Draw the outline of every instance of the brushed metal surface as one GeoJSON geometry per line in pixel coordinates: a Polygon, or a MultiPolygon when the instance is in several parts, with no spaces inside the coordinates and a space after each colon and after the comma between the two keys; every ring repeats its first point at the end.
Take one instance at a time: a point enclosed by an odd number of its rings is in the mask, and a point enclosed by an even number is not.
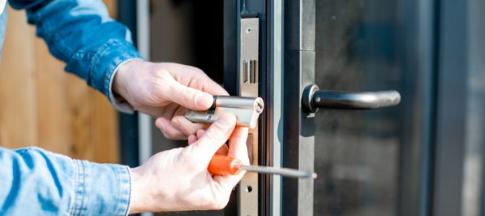
{"type": "MultiPolygon", "coordinates": [[[[258,68],[259,56],[259,18],[242,18],[240,26],[240,59],[239,82],[240,96],[249,97],[258,97],[258,80],[259,72],[258,68]]],[[[255,173],[247,173],[241,181],[239,189],[239,216],[258,216],[258,193],[258,175],[255,173]]],[[[251,164],[258,165],[258,129],[256,123],[255,129],[250,131],[247,142],[249,155],[251,164]]]]}

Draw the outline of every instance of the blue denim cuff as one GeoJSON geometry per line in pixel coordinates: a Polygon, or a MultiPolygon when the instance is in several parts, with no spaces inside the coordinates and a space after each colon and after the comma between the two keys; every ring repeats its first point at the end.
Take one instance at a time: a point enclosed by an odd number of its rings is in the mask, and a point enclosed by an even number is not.
{"type": "Polygon", "coordinates": [[[125,166],[110,164],[100,164],[79,160],[75,160],[77,170],[75,180],[75,191],[74,204],[70,215],[102,215],[125,216],[128,212],[131,195],[131,182],[129,168],[125,166]]]}
{"type": "Polygon", "coordinates": [[[129,42],[125,40],[114,39],[110,39],[99,50],[93,58],[89,71],[91,77],[88,81],[89,85],[99,90],[109,98],[110,94],[110,83],[114,72],[118,65],[130,59],[137,58],[141,58],[140,54],[137,51],[133,45],[129,42]]]}

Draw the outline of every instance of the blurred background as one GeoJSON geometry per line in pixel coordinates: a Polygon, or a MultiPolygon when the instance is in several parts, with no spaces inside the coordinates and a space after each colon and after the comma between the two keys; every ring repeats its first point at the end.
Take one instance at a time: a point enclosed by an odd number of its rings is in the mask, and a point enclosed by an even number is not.
{"type": "MultiPolygon", "coordinates": [[[[485,37],[485,1],[481,0],[373,0],[337,1],[316,0],[316,83],[322,88],[334,90],[352,91],[396,89],[402,94],[402,103],[397,107],[383,110],[350,112],[324,109],[316,117],[315,148],[315,168],[320,177],[315,181],[314,198],[314,215],[485,215],[484,159],[485,149],[485,45],[482,41],[485,37]]],[[[27,25],[24,12],[9,10],[9,21],[0,72],[0,146],[13,148],[33,145],[81,159],[136,165],[153,153],[186,144],[166,140],[153,125],[151,118],[141,115],[129,115],[117,113],[102,95],[88,88],[83,81],[63,71],[63,64],[49,55],[44,42],[35,37],[35,28],[27,25]]],[[[171,61],[200,67],[219,83],[223,83],[223,42],[237,39],[224,37],[224,1],[169,0],[147,1],[146,10],[141,10],[134,0],[106,0],[110,13],[133,30],[134,39],[144,56],[153,61],[171,61]]],[[[224,215],[223,211],[182,213],[182,215],[224,215]]]]}
{"type": "MultiPolygon", "coordinates": [[[[84,80],[79,79],[71,74],[64,72],[64,64],[50,55],[44,42],[35,36],[35,28],[27,24],[25,12],[8,8],[9,15],[3,54],[0,64],[0,99],[2,106],[0,106],[0,146],[14,148],[28,146],[37,146],[74,157],[102,162],[120,162],[117,114],[103,95],[87,87],[84,80]]],[[[112,15],[116,17],[116,1],[106,1],[106,3],[112,15]]]]}

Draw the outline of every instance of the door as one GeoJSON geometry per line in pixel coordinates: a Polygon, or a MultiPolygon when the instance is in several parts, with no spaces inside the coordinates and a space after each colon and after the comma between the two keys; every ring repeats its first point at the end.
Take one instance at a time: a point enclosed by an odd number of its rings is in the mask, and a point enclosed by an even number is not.
{"type": "Polygon", "coordinates": [[[400,167],[402,128],[403,119],[400,107],[388,108],[400,103],[400,94],[393,89],[401,90],[403,83],[403,63],[398,60],[397,38],[398,32],[397,3],[375,2],[377,3],[301,0],[271,1],[224,1],[225,65],[224,73],[225,86],[233,95],[260,96],[266,101],[265,112],[261,118],[258,135],[248,142],[248,147],[254,150],[252,157],[255,164],[286,167],[315,172],[320,175],[317,179],[293,179],[274,176],[247,176],[242,180],[238,195],[234,201],[238,209],[238,215],[392,215],[398,211],[398,195],[400,170],[409,169],[400,167]],[[247,50],[255,51],[258,68],[257,90],[248,95],[246,86],[239,79],[244,73],[244,62],[253,60],[246,54],[247,50]],[[253,34],[257,29],[258,37],[247,36],[253,34]],[[385,9],[389,13],[374,13],[385,9]],[[364,109],[377,109],[374,111],[361,111],[364,109]]]}
{"type": "MultiPolygon", "coordinates": [[[[407,146],[402,146],[403,108],[398,106],[370,110],[358,110],[355,104],[348,107],[341,105],[325,107],[314,113],[314,131],[314,169],[320,176],[314,183],[313,215],[361,215],[385,216],[397,214],[400,189],[400,176],[400,165],[401,155],[407,146]]],[[[399,47],[399,1],[315,1],[315,68],[314,83],[324,90],[334,90],[362,94],[365,90],[369,96],[388,97],[372,101],[367,107],[380,106],[376,103],[390,103],[380,105],[397,105],[399,95],[393,91],[379,92],[383,90],[402,90],[405,73],[399,47]]],[[[355,97],[353,103],[365,98],[355,97]]]]}
{"type": "Polygon", "coordinates": [[[282,164],[287,167],[316,171],[319,177],[314,180],[299,180],[284,178],[282,182],[282,215],[413,215],[426,214],[428,206],[429,162],[429,131],[432,118],[430,111],[432,64],[431,28],[415,31],[430,25],[433,16],[431,4],[423,6],[423,1],[355,1],[285,0],[285,23],[283,90],[283,109],[282,164]],[[400,104],[400,93],[406,96],[400,104]],[[417,7],[427,9],[414,11],[417,7]],[[416,56],[417,51],[424,53],[416,56]],[[417,50],[417,44],[422,46],[417,50]]]}
{"type": "MultiPolygon", "coordinates": [[[[300,215],[477,215],[483,211],[483,156],[484,152],[483,123],[484,92],[483,81],[484,31],[482,22],[484,5],[481,0],[394,0],[355,1],[303,0],[221,0],[217,1],[171,0],[137,1],[137,6],[122,4],[120,15],[126,14],[123,8],[138,12],[137,33],[140,50],[153,61],[174,61],[201,67],[215,80],[220,83],[233,95],[258,96],[265,100],[265,109],[258,126],[248,142],[253,164],[292,168],[317,172],[318,179],[294,179],[262,175],[248,175],[234,192],[228,207],[221,211],[166,213],[162,215],[300,215]],[[248,86],[240,80],[245,71],[254,78],[248,86]]],[[[121,141],[134,141],[123,146],[123,158],[131,161],[142,160],[157,151],[185,145],[185,143],[165,141],[147,116],[140,116],[138,127],[136,118],[121,118],[121,125],[139,128],[139,133],[129,130],[123,130],[121,141]],[[139,135],[140,151],[131,149],[139,135]]]]}

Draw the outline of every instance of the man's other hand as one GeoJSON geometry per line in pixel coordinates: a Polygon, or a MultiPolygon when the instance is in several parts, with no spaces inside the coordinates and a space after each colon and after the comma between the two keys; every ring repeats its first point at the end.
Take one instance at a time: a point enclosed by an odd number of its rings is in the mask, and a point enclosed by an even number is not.
{"type": "Polygon", "coordinates": [[[134,60],[122,65],[119,69],[114,79],[113,89],[115,93],[122,97],[138,111],[151,115],[157,118],[155,124],[167,138],[174,139],[187,139],[187,137],[203,127],[203,125],[192,123],[183,116],[187,109],[198,110],[206,110],[211,107],[213,100],[213,95],[227,95],[227,93],[222,87],[212,80],[201,70],[195,67],[173,63],[153,63],[140,60],[134,60]]]}
{"type": "Polygon", "coordinates": [[[228,202],[232,190],[242,177],[244,172],[228,176],[213,176],[206,170],[213,155],[220,151],[228,139],[229,149],[224,153],[240,160],[245,164],[249,164],[246,143],[248,129],[240,127],[235,128],[236,120],[235,116],[231,114],[223,114],[205,132],[198,130],[196,137],[192,135],[190,139],[191,144],[187,147],[174,149],[158,153],[150,158],[146,163],[139,167],[132,169],[132,191],[130,213],[169,211],[206,210],[223,209],[228,202]]]}

